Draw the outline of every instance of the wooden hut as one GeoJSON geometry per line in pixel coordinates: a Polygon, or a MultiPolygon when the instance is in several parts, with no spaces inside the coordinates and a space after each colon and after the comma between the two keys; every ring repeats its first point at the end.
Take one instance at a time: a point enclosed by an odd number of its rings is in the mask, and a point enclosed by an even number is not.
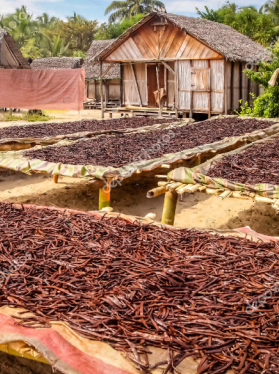
{"type": "Polygon", "coordinates": [[[83,63],[83,59],[79,57],[50,57],[48,58],[37,58],[32,62],[31,67],[32,69],[37,70],[47,70],[66,69],[73,69],[82,68],[83,63]]]}
{"type": "Polygon", "coordinates": [[[29,69],[30,67],[28,60],[24,58],[17,44],[11,35],[4,29],[0,29],[0,68],[9,69],[29,69]]]}
{"type": "Polygon", "coordinates": [[[192,117],[194,113],[216,114],[226,114],[239,108],[239,100],[248,101],[250,92],[258,94],[259,86],[253,82],[249,81],[243,72],[247,63],[270,59],[269,52],[260,45],[228,26],[203,19],[158,12],[153,12],[129,29],[95,56],[94,60],[99,62],[101,66],[101,75],[116,63],[121,63],[121,105],[131,105],[147,107],[157,107],[154,92],[159,91],[163,96],[162,105],[168,108],[174,108],[177,116],[181,114],[192,117]],[[104,64],[110,64],[107,69],[104,64]]]}
{"type": "MultiPolygon", "coordinates": [[[[101,97],[100,86],[100,63],[92,61],[95,56],[111,44],[115,40],[93,40],[89,50],[85,59],[84,65],[86,76],[87,97],[96,101],[100,101],[101,97]]],[[[115,64],[103,77],[103,95],[105,102],[114,101],[120,103],[120,64],[115,64]]],[[[103,68],[106,69],[109,64],[104,64],[103,68]]]]}

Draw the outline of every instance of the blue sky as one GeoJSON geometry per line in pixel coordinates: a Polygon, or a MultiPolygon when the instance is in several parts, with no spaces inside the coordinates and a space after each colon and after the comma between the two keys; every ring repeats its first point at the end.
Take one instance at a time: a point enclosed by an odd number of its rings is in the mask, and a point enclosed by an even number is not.
{"type": "MultiPolygon", "coordinates": [[[[43,12],[47,12],[51,15],[64,19],[68,16],[72,15],[74,11],[88,19],[96,19],[100,22],[106,22],[108,17],[103,14],[105,10],[112,0],[32,0],[0,0],[0,14],[12,12],[16,8],[22,5],[26,5],[29,11],[33,13],[36,16],[43,12]]],[[[202,10],[206,5],[214,9],[216,9],[221,6],[226,1],[214,0],[171,0],[163,0],[166,5],[167,11],[171,13],[181,14],[191,16],[196,16],[195,6],[202,10]]],[[[264,3],[264,0],[244,0],[235,0],[236,3],[241,6],[253,5],[259,7],[264,3]]]]}

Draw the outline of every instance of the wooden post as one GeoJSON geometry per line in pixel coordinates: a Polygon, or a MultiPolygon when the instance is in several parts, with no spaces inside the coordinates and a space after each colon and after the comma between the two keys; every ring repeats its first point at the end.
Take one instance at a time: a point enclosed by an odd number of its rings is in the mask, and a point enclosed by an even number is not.
{"type": "Polygon", "coordinates": [[[176,191],[168,191],[165,193],[164,208],[163,206],[162,224],[174,225],[176,207],[177,203],[178,195],[176,191]]]}
{"type": "Polygon", "coordinates": [[[175,114],[176,118],[178,118],[179,102],[179,74],[178,67],[179,61],[175,61],[175,73],[176,73],[174,77],[175,89],[175,114]]]}
{"type": "Polygon", "coordinates": [[[156,65],[156,71],[157,83],[157,87],[159,98],[159,116],[161,119],[162,115],[162,101],[164,100],[161,100],[160,95],[160,89],[159,74],[159,65],[156,65]]]}
{"type": "Polygon", "coordinates": [[[140,104],[140,107],[142,107],[142,102],[141,95],[139,89],[138,83],[137,81],[135,72],[134,67],[132,62],[130,63],[131,65],[131,67],[133,78],[135,85],[139,100],[140,104]]]}
{"type": "Polygon", "coordinates": [[[228,114],[228,110],[227,93],[227,62],[225,58],[224,63],[224,107],[223,109],[226,116],[228,114]]]}
{"type": "Polygon", "coordinates": [[[54,183],[58,183],[59,176],[57,175],[53,175],[53,181],[54,183]]]}
{"type": "Polygon", "coordinates": [[[123,106],[124,101],[123,92],[123,64],[121,61],[120,66],[120,106],[123,106]]]}
{"type": "Polygon", "coordinates": [[[106,181],[106,185],[99,189],[99,210],[104,209],[102,208],[108,207],[110,206],[110,202],[111,184],[111,179],[108,178],[106,181]]]}
{"type": "MultiPolygon", "coordinates": [[[[239,62],[239,100],[240,100],[244,99],[242,97],[242,64],[243,63],[239,62]]],[[[239,110],[242,104],[243,105],[244,105],[243,101],[242,103],[239,103],[239,110]]]]}
{"type": "Polygon", "coordinates": [[[192,81],[192,72],[193,62],[194,61],[190,60],[191,76],[191,84],[190,99],[190,111],[189,118],[193,118],[193,96],[192,81]]]}
{"type": "Polygon", "coordinates": [[[103,94],[103,87],[102,70],[102,66],[103,64],[101,60],[100,63],[100,77],[101,75],[100,82],[100,86],[101,102],[101,118],[104,119],[104,111],[103,94]]]}
{"type": "Polygon", "coordinates": [[[231,111],[234,111],[234,65],[235,65],[233,60],[231,63],[231,81],[230,86],[231,86],[230,90],[231,88],[230,95],[230,107],[231,111]]]}
{"type": "Polygon", "coordinates": [[[211,62],[212,61],[208,60],[208,69],[209,75],[208,80],[209,86],[208,103],[208,118],[211,118],[211,62]]]}
{"type": "Polygon", "coordinates": [[[109,118],[112,119],[113,117],[113,113],[111,112],[109,112],[109,118]]]}

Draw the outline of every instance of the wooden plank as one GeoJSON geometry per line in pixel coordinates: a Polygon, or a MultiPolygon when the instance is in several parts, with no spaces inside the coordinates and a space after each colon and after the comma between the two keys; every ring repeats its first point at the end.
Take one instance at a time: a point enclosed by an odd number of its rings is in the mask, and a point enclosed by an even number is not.
{"type": "Polygon", "coordinates": [[[151,59],[155,58],[155,56],[152,51],[149,47],[148,43],[147,43],[140,33],[136,33],[136,34],[132,36],[132,38],[137,46],[141,52],[144,58],[146,59],[153,58],[151,59]]]}
{"type": "Polygon", "coordinates": [[[116,64],[113,62],[111,63],[110,64],[104,72],[101,77],[101,78],[105,78],[104,77],[112,67],[113,66],[116,64]]]}
{"type": "Polygon", "coordinates": [[[138,85],[138,82],[137,81],[135,72],[133,64],[131,62],[131,67],[134,81],[136,89],[138,94],[140,105],[142,108],[142,100],[140,92],[138,85]]]}
{"type": "Polygon", "coordinates": [[[178,51],[176,55],[176,58],[179,59],[183,53],[186,48],[188,43],[189,43],[190,37],[187,35],[185,35],[185,37],[181,45],[181,46],[178,51]]]}
{"type": "Polygon", "coordinates": [[[132,58],[134,59],[135,58],[136,60],[141,59],[145,58],[144,57],[141,52],[132,38],[130,38],[125,42],[125,46],[131,54],[131,50],[133,52],[132,55],[134,56],[136,56],[132,58]]]}
{"type": "Polygon", "coordinates": [[[180,30],[176,27],[174,27],[169,37],[164,46],[160,52],[160,54],[161,58],[165,58],[167,55],[172,44],[175,39],[177,34],[179,31],[180,30]]]}
{"type": "Polygon", "coordinates": [[[170,64],[168,64],[164,61],[162,61],[162,63],[166,68],[167,69],[175,76],[176,74],[173,70],[169,65],[170,64]]]}
{"type": "Polygon", "coordinates": [[[167,54],[166,57],[171,58],[176,58],[176,56],[185,38],[185,32],[179,29],[173,42],[171,45],[167,54]]]}
{"type": "Polygon", "coordinates": [[[152,53],[157,59],[158,53],[158,47],[157,42],[154,37],[156,35],[152,29],[148,28],[148,25],[144,25],[140,30],[138,30],[143,37],[146,41],[149,47],[152,51],[152,53]]]}
{"type": "Polygon", "coordinates": [[[160,41],[160,46],[159,57],[161,57],[165,50],[165,48],[168,42],[169,38],[170,38],[175,27],[173,24],[169,23],[160,41]]]}

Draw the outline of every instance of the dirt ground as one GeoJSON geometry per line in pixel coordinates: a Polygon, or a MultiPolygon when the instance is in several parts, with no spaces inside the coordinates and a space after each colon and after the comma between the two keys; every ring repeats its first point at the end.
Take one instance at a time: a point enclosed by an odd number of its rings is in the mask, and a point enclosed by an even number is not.
{"type": "MultiPolygon", "coordinates": [[[[262,203],[255,203],[251,201],[232,199],[228,198],[224,200],[218,197],[207,195],[203,193],[185,194],[183,201],[178,202],[176,215],[175,226],[180,227],[215,228],[231,229],[245,226],[249,226],[256,231],[268,235],[279,236],[279,216],[275,216],[275,211],[270,205],[262,203]]],[[[19,172],[3,171],[0,175],[0,201],[23,203],[86,210],[84,211],[98,210],[98,191],[92,189],[92,185],[85,181],[72,178],[60,177],[58,183],[54,184],[51,177],[44,175],[35,175],[29,176],[19,172]]],[[[157,186],[158,179],[148,178],[129,185],[119,186],[111,190],[111,205],[114,211],[130,215],[143,216],[149,213],[156,213],[156,222],[161,220],[164,196],[162,195],[152,199],[145,198],[147,191],[157,186]]]]}
{"type": "MultiPolygon", "coordinates": [[[[79,121],[85,119],[101,119],[101,110],[91,110],[71,111],[47,111],[43,111],[52,118],[48,121],[42,122],[30,122],[26,124],[35,124],[51,122],[56,122],[79,121]]],[[[7,122],[1,121],[1,112],[0,115],[0,128],[10,126],[14,126],[23,125],[27,122],[23,120],[13,121],[9,121],[7,122]]],[[[113,118],[117,118],[122,115],[116,112],[113,112],[113,118]]],[[[109,118],[109,113],[105,112],[104,116],[105,120],[109,118]]],[[[20,113],[14,113],[18,116],[20,116],[20,113]]],[[[24,113],[24,111],[21,112],[24,113]]]]}

